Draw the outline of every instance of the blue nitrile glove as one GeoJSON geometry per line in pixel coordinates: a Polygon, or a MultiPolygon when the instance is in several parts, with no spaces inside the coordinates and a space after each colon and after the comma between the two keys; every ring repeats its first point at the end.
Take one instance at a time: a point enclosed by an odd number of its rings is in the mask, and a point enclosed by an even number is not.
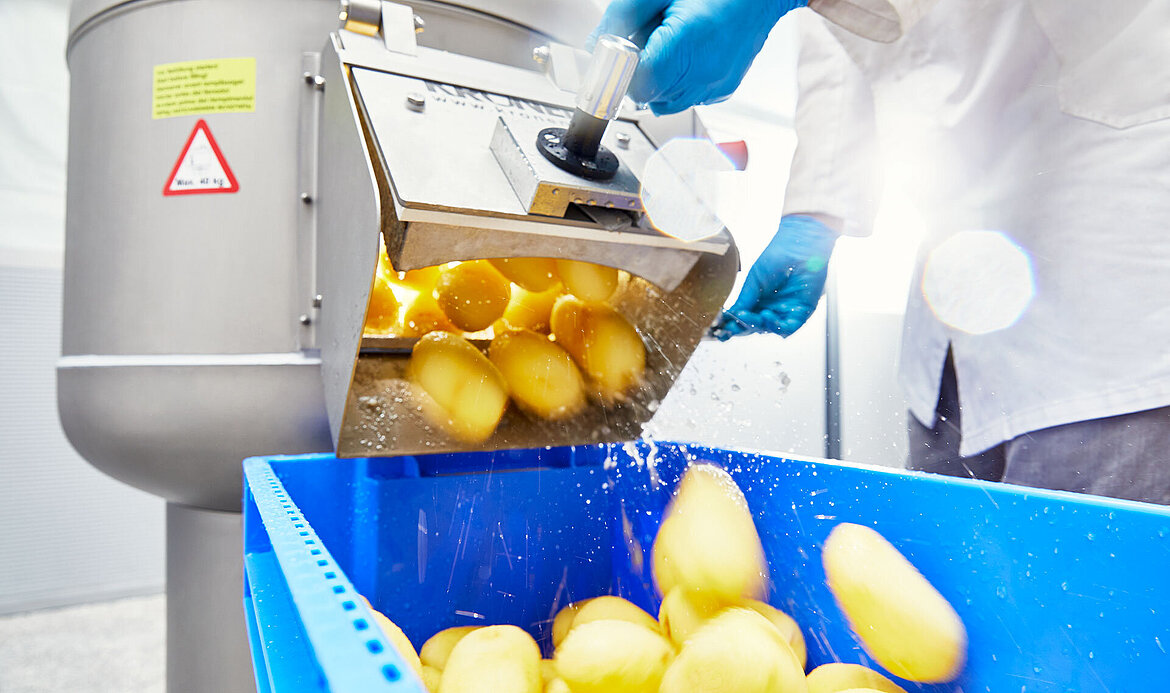
{"type": "Polygon", "coordinates": [[[725,99],[734,92],[777,21],[790,10],[807,5],[808,0],[613,0],[587,43],[591,48],[598,35],[611,34],[629,38],[644,48],[628,94],[637,102],[648,104],[656,114],[675,113],[700,103],[712,103],[725,99]]]}
{"type": "Polygon", "coordinates": [[[712,334],[724,341],[733,336],[761,332],[771,332],[787,337],[797,331],[813,313],[824,290],[828,264],[838,233],[812,217],[801,215],[788,215],[782,219],[776,234],[749,271],[738,298],[714,329],[712,334]]]}

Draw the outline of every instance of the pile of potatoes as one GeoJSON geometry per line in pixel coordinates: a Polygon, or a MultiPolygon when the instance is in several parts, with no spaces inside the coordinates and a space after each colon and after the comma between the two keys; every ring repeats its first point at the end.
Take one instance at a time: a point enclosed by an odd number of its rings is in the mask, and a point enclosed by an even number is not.
{"type": "Polygon", "coordinates": [[[429,418],[462,442],[480,443],[493,434],[510,400],[523,412],[539,419],[558,421],[578,415],[592,400],[606,406],[623,400],[641,381],[646,365],[646,349],[636,328],[607,302],[621,281],[618,269],[571,260],[536,258],[477,260],[400,273],[394,271],[383,251],[370,299],[363,333],[420,338],[411,352],[410,377],[421,391],[423,406],[429,418]],[[492,340],[486,355],[466,336],[492,340]]]}
{"type": "MultiPolygon", "coordinates": [[[[442,630],[427,640],[418,654],[398,628],[378,615],[388,636],[432,693],[895,693],[906,691],[881,673],[858,664],[826,663],[806,675],[806,646],[800,626],[790,616],[762,601],[767,590],[768,570],[763,549],[744,496],[729,474],[713,464],[695,464],[690,467],[668,508],[652,550],[652,572],[662,600],[657,619],[634,604],[616,596],[602,596],[570,604],[556,614],[552,624],[553,659],[542,659],[539,645],[523,630],[512,625],[454,627],[442,630]]],[[[871,528],[845,523],[833,529],[822,550],[828,584],[853,632],[873,659],[888,671],[910,681],[937,683],[952,680],[965,664],[966,631],[954,609],[902,554],[871,528]]]]}

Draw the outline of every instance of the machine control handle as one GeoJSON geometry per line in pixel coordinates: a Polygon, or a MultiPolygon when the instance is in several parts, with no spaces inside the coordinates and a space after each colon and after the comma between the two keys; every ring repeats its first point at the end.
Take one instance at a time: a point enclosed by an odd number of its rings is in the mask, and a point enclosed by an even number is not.
{"type": "Polygon", "coordinates": [[[537,146],[545,157],[564,170],[585,178],[596,180],[608,180],[615,175],[619,165],[615,155],[600,145],[608,123],[616,117],[638,64],[640,52],[637,46],[624,38],[612,35],[603,35],[596,42],[591,61],[577,96],[575,109],[568,128],[546,128],[538,135],[537,146]]]}
{"type": "Polygon", "coordinates": [[[639,48],[629,40],[613,35],[603,35],[596,42],[591,61],[577,96],[576,105],[577,109],[595,118],[608,121],[616,119],[622,100],[626,94],[639,61],[639,48]]]}

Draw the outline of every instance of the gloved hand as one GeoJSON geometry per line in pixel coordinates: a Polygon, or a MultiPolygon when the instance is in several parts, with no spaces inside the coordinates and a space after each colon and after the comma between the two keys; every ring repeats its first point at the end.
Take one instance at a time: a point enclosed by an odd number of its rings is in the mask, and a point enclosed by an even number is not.
{"type": "Polygon", "coordinates": [[[724,342],[732,336],[762,332],[771,332],[787,337],[797,331],[813,313],[824,290],[828,264],[838,233],[812,217],[800,215],[788,215],[782,219],[776,234],[749,271],[738,298],[714,329],[713,334],[724,342]]]}
{"type": "Polygon", "coordinates": [[[713,103],[727,98],[737,88],[775,23],[790,10],[807,5],[808,0],[613,0],[587,43],[590,49],[599,35],[612,34],[631,39],[644,49],[628,94],[637,102],[648,104],[656,114],[676,113],[699,103],[713,103]]]}

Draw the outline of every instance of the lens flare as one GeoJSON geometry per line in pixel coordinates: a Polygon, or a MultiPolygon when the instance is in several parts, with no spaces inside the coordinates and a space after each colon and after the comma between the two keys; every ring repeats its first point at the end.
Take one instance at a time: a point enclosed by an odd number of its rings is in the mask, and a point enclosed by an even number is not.
{"type": "Polygon", "coordinates": [[[925,266],[922,284],[924,298],[938,319],[951,327],[970,334],[986,334],[1010,327],[1024,314],[1035,295],[1034,277],[1030,258],[1027,253],[1000,231],[962,231],[949,238],[930,252],[925,266]]]}
{"type": "Polygon", "coordinates": [[[643,171],[641,192],[644,209],[654,227],[666,234],[685,241],[697,241],[717,234],[725,226],[715,213],[719,174],[734,171],[734,166],[710,140],[678,138],[670,141],[649,157],[643,171]]]}

